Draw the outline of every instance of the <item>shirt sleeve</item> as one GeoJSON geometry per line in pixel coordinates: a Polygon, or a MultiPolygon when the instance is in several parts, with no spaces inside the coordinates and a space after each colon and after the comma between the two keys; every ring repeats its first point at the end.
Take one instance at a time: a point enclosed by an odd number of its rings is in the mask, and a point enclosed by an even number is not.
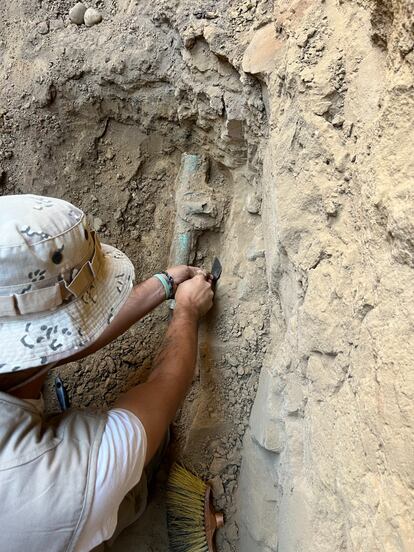
{"type": "Polygon", "coordinates": [[[119,505],[129,490],[137,484],[141,478],[145,463],[147,440],[145,430],[139,419],[130,411],[123,409],[113,409],[108,412],[107,420],[98,454],[95,490],[90,511],[79,541],[76,547],[76,552],[88,552],[93,548],[111,537],[115,530],[119,505]]]}

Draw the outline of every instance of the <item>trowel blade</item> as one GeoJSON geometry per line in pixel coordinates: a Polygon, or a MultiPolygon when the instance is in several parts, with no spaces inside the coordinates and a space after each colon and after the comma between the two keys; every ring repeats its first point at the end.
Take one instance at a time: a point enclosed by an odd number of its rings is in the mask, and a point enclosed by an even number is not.
{"type": "Polygon", "coordinates": [[[219,279],[222,273],[222,266],[220,261],[216,256],[213,261],[212,270],[211,268],[211,273],[213,281],[212,284],[214,290],[219,279]]]}

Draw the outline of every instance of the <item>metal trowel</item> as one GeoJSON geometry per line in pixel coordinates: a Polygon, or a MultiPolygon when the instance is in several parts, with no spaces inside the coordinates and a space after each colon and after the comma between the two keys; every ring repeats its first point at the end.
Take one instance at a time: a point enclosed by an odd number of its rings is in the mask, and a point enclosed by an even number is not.
{"type": "Polygon", "coordinates": [[[217,283],[221,276],[222,272],[222,266],[220,260],[216,256],[213,261],[212,270],[211,268],[212,284],[212,288],[215,293],[215,291],[217,283]]]}

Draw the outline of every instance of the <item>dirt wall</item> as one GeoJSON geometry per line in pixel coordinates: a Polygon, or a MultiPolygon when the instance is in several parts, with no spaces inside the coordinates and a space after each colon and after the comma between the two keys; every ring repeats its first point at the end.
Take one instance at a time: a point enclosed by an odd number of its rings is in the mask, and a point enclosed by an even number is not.
{"type": "Polygon", "coordinates": [[[271,107],[270,132],[264,155],[262,208],[268,280],[272,296],[271,345],[268,350],[250,423],[250,437],[245,438],[240,499],[242,514],[240,551],[407,551],[413,548],[413,382],[411,362],[414,350],[412,304],[412,271],[413,109],[413,67],[412,2],[371,3],[327,2],[275,2],[273,46],[276,55],[264,74],[271,107]]]}

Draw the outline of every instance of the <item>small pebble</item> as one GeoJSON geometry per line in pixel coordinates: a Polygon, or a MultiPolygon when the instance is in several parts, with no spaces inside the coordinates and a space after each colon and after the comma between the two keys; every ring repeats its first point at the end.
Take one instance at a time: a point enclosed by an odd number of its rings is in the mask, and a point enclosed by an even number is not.
{"type": "Polygon", "coordinates": [[[233,493],[235,490],[237,486],[237,483],[234,481],[233,481],[229,483],[227,490],[229,494],[233,493]]]}
{"type": "Polygon", "coordinates": [[[336,114],[333,119],[332,121],[332,125],[336,127],[341,127],[345,121],[344,117],[343,117],[340,115],[336,114]]]}
{"type": "MultiPolygon", "coordinates": [[[[232,542],[236,542],[238,538],[238,528],[235,522],[232,522],[227,524],[225,530],[227,538],[232,542]]],[[[235,485],[232,485],[230,490],[229,488],[229,492],[233,492],[235,485]]]]}
{"type": "Polygon", "coordinates": [[[194,46],[195,42],[195,37],[191,36],[184,38],[184,45],[186,49],[190,49],[194,46]]]}
{"type": "Polygon", "coordinates": [[[210,484],[213,490],[214,496],[217,499],[223,495],[224,493],[223,483],[222,482],[220,476],[216,475],[214,478],[210,480],[210,484]]]}
{"type": "Polygon", "coordinates": [[[251,214],[260,214],[261,202],[259,198],[256,194],[252,193],[251,195],[250,193],[247,199],[246,206],[247,211],[251,214]]]}
{"type": "Polygon", "coordinates": [[[227,354],[226,357],[227,362],[233,367],[237,367],[239,365],[239,361],[233,356],[229,354],[227,354]]]}
{"type": "Polygon", "coordinates": [[[102,20],[102,16],[99,11],[93,8],[89,8],[85,11],[84,16],[84,21],[86,26],[90,27],[100,23],[102,20]]]}
{"type": "Polygon", "coordinates": [[[72,7],[69,12],[69,18],[71,22],[75,24],[80,25],[84,23],[84,17],[85,13],[87,10],[86,6],[81,2],[79,2],[72,7]]]}
{"type": "Polygon", "coordinates": [[[93,223],[93,227],[96,232],[98,232],[104,225],[104,223],[101,218],[97,217],[95,217],[93,223]]]}
{"type": "Polygon", "coordinates": [[[37,30],[38,32],[43,35],[47,34],[49,31],[49,26],[47,21],[43,21],[38,25],[37,30]]]}
{"type": "Polygon", "coordinates": [[[262,249],[258,249],[252,248],[247,251],[247,259],[250,261],[255,261],[256,259],[265,257],[265,251],[262,249]]]}
{"type": "Polygon", "coordinates": [[[248,364],[244,366],[244,375],[250,375],[252,372],[252,366],[249,364],[248,364]]]}

